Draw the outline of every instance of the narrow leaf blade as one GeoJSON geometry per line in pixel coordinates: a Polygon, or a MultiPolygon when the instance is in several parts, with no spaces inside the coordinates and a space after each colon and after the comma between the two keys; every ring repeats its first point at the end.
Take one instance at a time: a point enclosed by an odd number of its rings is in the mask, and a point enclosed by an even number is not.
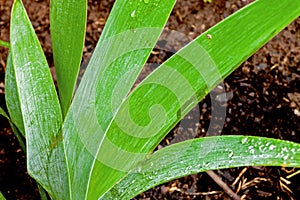
{"type": "Polygon", "coordinates": [[[3,196],[1,192],[0,193],[0,200],[6,200],[4,196],[3,196]]]}
{"type": "Polygon", "coordinates": [[[93,183],[89,186],[89,177],[84,176],[90,173],[95,157],[97,149],[110,122],[119,106],[130,90],[156,42],[176,1],[174,0],[148,1],[117,0],[114,5],[100,39],[95,50],[75,95],[70,111],[67,116],[64,126],[65,140],[66,151],[70,168],[70,178],[72,187],[72,191],[77,191],[72,198],[81,199],[88,198],[93,199],[97,198],[117,181],[124,173],[117,173],[107,179],[106,170],[111,170],[104,165],[99,166],[99,172],[98,177],[100,181],[93,183]],[[87,197],[82,196],[88,191],[87,197]],[[92,189],[81,187],[84,185],[92,189]]]}
{"type": "Polygon", "coordinates": [[[58,85],[59,93],[63,116],[65,116],[69,108],[73,94],[74,89],[76,82],[81,60],[84,43],[85,31],[86,27],[87,5],[87,0],[76,0],[67,1],[55,0],[51,0],[50,15],[50,21],[52,42],[53,54],[55,66],[58,85]]]}
{"type": "Polygon", "coordinates": [[[62,123],[62,117],[58,99],[49,68],[41,47],[28,18],[25,10],[20,0],[15,0],[12,9],[10,34],[12,59],[14,68],[16,81],[26,135],[27,157],[27,166],[29,174],[35,178],[50,194],[55,199],[69,199],[69,195],[68,178],[66,165],[63,148],[61,127],[62,123]]]}
{"type": "Polygon", "coordinates": [[[273,166],[300,167],[300,144],[281,140],[260,137],[242,136],[220,136],[218,137],[208,137],[185,141],[161,149],[156,152],[148,159],[142,162],[136,169],[131,172],[121,181],[117,184],[107,193],[100,199],[129,199],[144,191],[162,183],[181,177],[209,170],[246,166],[273,166]],[[126,187],[126,193],[124,190],[126,187]]]}
{"type": "Polygon", "coordinates": [[[9,42],[8,42],[1,40],[0,41],[0,46],[6,47],[9,48],[10,46],[9,42]]]}
{"type": "Polygon", "coordinates": [[[0,107],[0,115],[4,116],[8,121],[18,141],[23,151],[26,152],[26,148],[25,144],[23,140],[24,140],[24,137],[22,137],[17,128],[11,120],[4,110],[0,107]]]}
{"type": "Polygon", "coordinates": [[[24,127],[23,120],[18,93],[18,90],[15,75],[14,69],[11,56],[11,53],[9,53],[7,63],[5,77],[5,96],[7,108],[12,122],[19,130],[21,134],[25,137],[25,131],[24,127]]]}

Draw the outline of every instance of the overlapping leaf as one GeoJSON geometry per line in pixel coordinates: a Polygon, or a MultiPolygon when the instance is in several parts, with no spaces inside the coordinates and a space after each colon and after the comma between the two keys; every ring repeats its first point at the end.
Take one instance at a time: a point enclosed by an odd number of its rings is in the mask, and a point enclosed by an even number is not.
{"type": "Polygon", "coordinates": [[[14,69],[18,95],[26,134],[27,160],[27,167],[28,171],[49,193],[54,199],[69,199],[68,177],[66,163],[63,148],[61,127],[62,125],[62,117],[58,99],[49,68],[41,47],[27,16],[24,8],[20,0],[15,0],[12,10],[11,19],[11,27],[10,32],[12,61],[14,69]]]}
{"type": "Polygon", "coordinates": [[[102,199],[129,199],[140,193],[157,185],[180,177],[199,172],[217,169],[245,166],[273,166],[300,167],[300,144],[268,138],[245,136],[221,136],[217,137],[208,137],[185,141],[161,149],[156,152],[150,157],[142,162],[136,169],[131,171],[126,177],[112,188],[102,199]]]}
{"type": "Polygon", "coordinates": [[[64,140],[70,175],[71,191],[77,191],[72,193],[74,199],[96,199],[124,175],[126,175],[122,172],[114,171],[113,175],[109,173],[112,169],[98,162],[99,175],[97,173],[97,184],[90,183],[90,174],[99,144],[100,144],[114,114],[118,110],[119,106],[130,90],[156,42],[176,1],[174,0],[133,1],[131,0],[117,0],[114,5],[93,55],[83,77],[75,95],[70,111],[67,115],[63,130],[64,132],[64,140]]]}
{"type": "MultiPolygon", "coordinates": [[[[193,167],[184,173],[182,164],[177,166],[163,155],[172,156],[172,151],[177,152],[188,143],[192,148],[188,153],[194,153],[210,139],[198,139],[193,142],[181,143],[159,151],[151,157],[151,152],[172,127],[201,99],[215,86],[235,69],[247,58],[300,14],[300,2],[292,0],[273,0],[257,1],[222,22],[199,37],[171,58],[152,74],[126,98],[135,80],[148,57],[176,0],[157,0],[147,1],[117,0],[76,94],[62,129],[62,116],[59,103],[47,64],[46,60],[20,0],[16,0],[12,9],[11,34],[12,65],[14,70],[9,72],[15,77],[17,99],[19,99],[27,142],[28,169],[32,176],[43,185],[54,199],[96,199],[106,194],[105,198],[117,197],[113,192],[122,193],[123,186],[133,179],[142,184],[140,188],[131,186],[135,191],[131,195],[169,179],[208,169],[237,166],[241,164],[236,160],[229,166],[218,163],[218,159],[224,163],[225,154],[220,153],[216,163],[205,168],[202,157],[197,158],[184,154],[178,160],[195,159],[193,167]],[[155,181],[143,181],[142,178],[150,178],[149,173],[159,173],[155,181]],[[166,167],[174,166],[174,173],[168,178],[166,167]],[[152,160],[161,166],[153,167],[152,160]],[[122,179],[121,183],[115,184],[122,179]]],[[[63,112],[66,113],[74,87],[74,76],[78,73],[79,53],[81,56],[82,34],[82,24],[65,30],[67,34],[77,27],[80,31],[77,43],[71,39],[63,42],[64,50],[59,53],[58,42],[54,53],[60,58],[65,55],[74,56],[74,61],[56,61],[59,66],[61,75],[59,79],[63,84],[65,73],[64,66],[71,66],[72,76],[70,84],[65,88],[61,86],[60,93],[66,97],[62,102],[63,112]],[[69,50],[74,46],[75,51],[69,50]]],[[[61,1],[52,1],[52,20],[73,13],[76,6],[75,2],[66,3],[60,7],[71,6],[68,12],[59,11],[61,1]]],[[[249,158],[243,165],[257,164],[254,155],[249,151],[242,155],[249,158]]],[[[275,161],[279,165],[294,160],[290,154],[285,158],[285,154],[275,161]]],[[[60,41],[57,28],[60,26],[54,22],[53,40],[60,41]]],[[[299,166],[298,157],[298,145],[283,142],[279,145],[295,145],[296,159],[295,166],[299,166]]],[[[238,159],[239,149],[228,149],[227,160],[229,154],[238,159]]],[[[213,143],[224,149],[224,141],[233,141],[234,137],[213,143]]],[[[258,164],[269,165],[269,160],[262,159],[258,164]]],[[[82,12],[75,17],[84,18],[82,12]]],[[[269,151],[268,159],[274,154],[269,151]]],[[[69,23],[67,18],[62,24],[69,23]]],[[[212,154],[219,152],[212,150],[212,154]]]]}
{"type": "MultiPolygon", "coordinates": [[[[95,185],[100,181],[98,175],[100,172],[98,166],[100,162],[113,169],[107,177],[113,176],[115,171],[126,172],[139,161],[145,159],[148,155],[183,116],[195,106],[208,92],[242,63],[246,59],[286,26],[300,14],[300,2],[296,2],[292,0],[280,1],[266,0],[264,1],[257,1],[246,7],[220,23],[203,34],[177,53],[163,64],[140,84],[122,104],[111,124],[98,150],[97,159],[91,175],[91,185],[95,185]],[[116,163],[115,160],[121,161],[116,163]]],[[[108,173],[109,169],[104,172],[108,173]]]]}
{"type": "Polygon", "coordinates": [[[6,96],[5,94],[6,103],[10,116],[10,118],[13,123],[18,129],[23,136],[25,137],[25,131],[24,127],[22,114],[18,92],[18,88],[17,86],[15,74],[11,56],[11,53],[9,53],[6,68],[5,78],[5,82],[6,88],[5,86],[6,96]]]}
{"type": "Polygon", "coordinates": [[[60,100],[63,116],[65,116],[69,108],[73,94],[74,89],[80,65],[82,54],[83,49],[85,32],[87,12],[87,0],[70,0],[66,1],[58,0],[51,0],[50,15],[50,21],[52,42],[53,54],[55,66],[58,85],[60,100]]]}

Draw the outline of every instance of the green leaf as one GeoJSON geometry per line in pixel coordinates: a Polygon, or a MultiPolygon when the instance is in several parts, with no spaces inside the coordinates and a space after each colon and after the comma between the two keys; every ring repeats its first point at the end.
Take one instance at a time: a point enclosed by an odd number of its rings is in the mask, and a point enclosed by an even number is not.
{"type": "Polygon", "coordinates": [[[9,48],[10,46],[10,44],[9,43],[2,40],[0,40],[0,46],[1,46],[9,48]]]}
{"type": "Polygon", "coordinates": [[[0,200],[5,200],[5,198],[0,191],[0,200]]]}
{"type": "Polygon", "coordinates": [[[263,1],[256,1],[233,15],[229,17],[200,36],[164,63],[141,83],[122,104],[108,130],[98,149],[97,160],[91,174],[91,186],[109,178],[117,176],[116,174],[126,173],[137,163],[147,157],[165,136],[182,118],[186,114],[212,89],[251,55],[299,15],[300,11],[300,1],[286,0],[267,0],[263,1]],[[102,165],[106,165],[106,169],[102,169],[102,165]]]}
{"type": "Polygon", "coordinates": [[[11,53],[9,53],[7,63],[5,77],[5,96],[7,108],[9,112],[11,119],[11,120],[16,127],[17,127],[21,134],[25,137],[25,131],[24,127],[23,120],[18,93],[18,90],[15,75],[14,69],[11,56],[11,53]]]}
{"type": "Polygon", "coordinates": [[[87,0],[71,0],[67,1],[55,0],[51,0],[50,3],[51,4],[50,11],[50,22],[52,42],[53,54],[55,66],[58,85],[59,93],[63,116],[65,116],[69,108],[71,101],[79,70],[82,54],[84,43],[85,30],[86,26],[87,4],[87,0]]]}
{"type": "Polygon", "coordinates": [[[9,116],[8,116],[4,110],[4,108],[3,110],[0,106],[0,115],[1,115],[7,119],[10,120],[9,116]]]}
{"type": "Polygon", "coordinates": [[[24,8],[20,0],[15,0],[13,5],[11,17],[11,26],[10,33],[12,60],[14,68],[18,94],[19,97],[26,135],[27,157],[27,167],[29,174],[35,178],[49,193],[52,198],[57,199],[69,199],[68,177],[63,148],[61,127],[62,125],[62,117],[58,99],[49,68],[41,47],[27,16],[24,8]]]}
{"type": "Polygon", "coordinates": [[[46,192],[42,186],[38,183],[37,184],[37,185],[41,199],[42,200],[48,200],[48,198],[46,192]]]}
{"type": "Polygon", "coordinates": [[[184,141],[161,149],[154,153],[150,158],[143,161],[136,169],[132,171],[121,181],[117,184],[107,193],[100,199],[129,199],[142,192],[162,183],[181,177],[200,172],[211,170],[244,166],[273,166],[300,167],[300,144],[281,140],[260,137],[242,136],[221,136],[217,137],[207,137],[184,141]]]}
{"type": "Polygon", "coordinates": [[[117,0],[114,5],[100,39],[75,95],[70,111],[66,118],[64,126],[64,139],[70,174],[71,186],[71,190],[76,192],[72,193],[74,199],[96,199],[117,181],[126,174],[117,172],[114,176],[107,177],[106,172],[109,168],[104,165],[97,163],[99,181],[90,184],[89,177],[85,174],[89,174],[93,165],[97,149],[108,126],[117,109],[130,90],[156,42],[160,34],[175,3],[175,0],[157,0],[149,1],[117,0]]]}
{"type": "MultiPolygon", "coordinates": [[[[4,116],[9,122],[12,129],[15,135],[18,140],[23,151],[26,152],[26,147],[24,143],[23,138],[16,127],[15,126],[9,117],[4,110],[0,107],[0,115],[4,116]]],[[[40,193],[41,197],[42,200],[47,200],[47,197],[45,191],[39,183],[37,183],[38,189],[40,193]]],[[[11,57],[9,54],[9,59],[11,59],[11,57]]],[[[0,194],[0,200],[1,200],[1,192],[0,194]]],[[[6,94],[7,96],[7,93],[6,94]]]]}
{"type": "Polygon", "coordinates": [[[18,141],[23,151],[26,152],[26,147],[24,143],[23,138],[16,127],[15,126],[14,124],[4,110],[0,107],[0,115],[4,116],[8,121],[18,141]]]}

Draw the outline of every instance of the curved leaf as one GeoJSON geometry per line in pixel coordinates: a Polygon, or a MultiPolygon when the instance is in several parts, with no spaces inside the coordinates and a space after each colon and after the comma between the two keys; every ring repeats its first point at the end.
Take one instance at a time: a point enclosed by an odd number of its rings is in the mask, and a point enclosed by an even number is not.
{"type": "Polygon", "coordinates": [[[50,194],[54,199],[69,199],[69,192],[67,171],[63,148],[61,128],[62,124],[62,117],[58,99],[49,68],[41,47],[27,16],[24,8],[20,0],[15,0],[13,5],[11,17],[11,26],[10,33],[12,60],[14,68],[18,94],[20,101],[21,109],[26,135],[27,157],[27,167],[29,174],[35,178],[50,194]]]}
{"type": "Polygon", "coordinates": [[[130,90],[156,42],[160,34],[175,3],[175,0],[159,0],[147,1],[117,0],[111,12],[96,48],[74,97],[73,103],[64,123],[64,139],[70,174],[71,186],[71,190],[76,192],[72,193],[74,199],[96,199],[124,175],[123,173],[117,173],[113,176],[107,176],[106,170],[111,170],[104,165],[96,166],[99,171],[97,182],[89,182],[90,177],[86,174],[90,174],[93,164],[98,146],[111,120],[119,106],[130,90]]]}
{"type": "Polygon", "coordinates": [[[5,200],[5,198],[0,191],[0,200],[5,200]]]}
{"type": "Polygon", "coordinates": [[[52,42],[53,54],[57,78],[59,93],[63,116],[65,116],[69,108],[71,101],[79,70],[82,54],[84,44],[85,30],[86,26],[87,4],[87,0],[70,0],[66,1],[58,0],[50,0],[50,22],[52,42]]]}
{"type": "Polygon", "coordinates": [[[113,177],[117,174],[126,173],[140,161],[146,158],[164,137],[181,119],[186,114],[213,88],[251,55],[286,26],[300,14],[300,1],[286,0],[266,0],[262,1],[257,1],[251,4],[229,17],[200,36],[164,63],[141,83],[122,104],[110,126],[106,133],[105,137],[100,144],[95,165],[91,174],[91,181],[94,185],[102,180],[98,177],[113,177]],[[102,165],[106,166],[105,170],[100,170],[102,165]],[[105,172],[105,176],[101,174],[105,172]]]}
{"type": "Polygon", "coordinates": [[[5,97],[7,108],[9,112],[11,119],[11,120],[16,127],[17,127],[21,134],[25,137],[25,131],[24,127],[23,120],[18,93],[17,89],[18,91],[15,75],[14,69],[11,56],[11,53],[9,53],[6,67],[5,80],[5,97]]]}
{"type": "Polygon", "coordinates": [[[14,124],[4,110],[0,107],[0,115],[4,116],[8,121],[18,141],[23,151],[26,152],[26,148],[22,137],[18,130],[15,126],[14,124]]]}
{"type": "Polygon", "coordinates": [[[157,185],[174,179],[195,173],[218,169],[245,166],[273,166],[300,167],[300,144],[281,140],[260,137],[242,136],[220,136],[218,137],[207,137],[184,141],[161,149],[154,153],[150,158],[143,161],[136,169],[132,171],[121,181],[114,186],[109,192],[104,195],[101,199],[129,199],[140,193],[157,185]]]}

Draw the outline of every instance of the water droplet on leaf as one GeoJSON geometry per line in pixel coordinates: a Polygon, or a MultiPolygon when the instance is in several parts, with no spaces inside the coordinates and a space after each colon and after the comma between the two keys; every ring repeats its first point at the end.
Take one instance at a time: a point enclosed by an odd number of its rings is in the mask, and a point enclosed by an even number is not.
{"type": "Polygon", "coordinates": [[[233,155],[234,154],[233,151],[230,151],[228,155],[228,156],[230,159],[233,155]]]}
{"type": "Polygon", "coordinates": [[[269,148],[271,150],[273,150],[277,147],[275,145],[271,145],[269,148]]]}
{"type": "Polygon", "coordinates": [[[248,138],[243,138],[242,140],[242,144],[245,144],[247,142],[248,138]]]}
{"type": "Polygon", "coordinates": [[[136,10],[132,11],[131,15],[129,16],[134,17],[135,17],[136,13],[136,10]]]}

